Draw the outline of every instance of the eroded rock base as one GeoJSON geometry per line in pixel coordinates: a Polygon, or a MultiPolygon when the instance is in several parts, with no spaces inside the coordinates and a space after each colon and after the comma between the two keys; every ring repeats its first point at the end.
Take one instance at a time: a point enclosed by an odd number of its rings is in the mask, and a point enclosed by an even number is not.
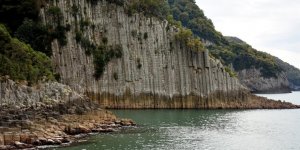
{"type": "Polygon", "coordinates": [[[66,114],[60,115],[56,108],[50,108],[54,111],[48,111],[51,110],[46,108],[43,110],[28,110],[19,112],[7,109],[7,112],[2,109],[0,117],[1,118],[0,131],[0,150],[15,149],[20,149],[33,148],[38,146],[49,145],[61,145],[59,146],[67,145],[76,140],[81,135],[92,133],[100,133],[113,132],[118,130],[125,126],[134,126],[135,124],[132,120],[126,119],[118,119],[112,112],[98,108],[93,111],[89,111],[86,113],[81,113],[79,114],[72,110],[66,114]]]}
{"type": "Polygon", "coordinates": [[[288,102],[271,100],[261,97],[252,94],[247,91],[239,91],[227,92],[217,91],[219,92],[212,93],[207,96],[199,96],[191,94],[186,96],[175,96],[171,97],[165,96],[161,96],[153,94],[142,94],[136,95],[129,92],[121,96],[117,96],[113,94],[106,93],[102,94],[88,93],[87,95],[92,99],[97,102],[103,107],[111,109],[294,109],[300,107],[288,102]]]}

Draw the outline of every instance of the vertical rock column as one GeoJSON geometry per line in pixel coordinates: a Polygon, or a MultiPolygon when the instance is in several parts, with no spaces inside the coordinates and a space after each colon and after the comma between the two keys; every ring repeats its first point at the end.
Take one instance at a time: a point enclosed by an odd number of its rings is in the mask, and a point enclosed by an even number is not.
{"type": "MultiPolygon", "coordinates": [[[[62,82],[69,85],[75,90],[81,93],[87,93],[92,99],[96,100],[105,107],[116,108],[202,108],[217,107],[224,103],[227,96],[232,95],[236,91],[240,90],[240,84],[238,83],[224,71],[223,67],[218,65],[217,61],[210,58],[207,50],[203,52],[197,52],[190,49],[175,39],[178,29],[171,26],[165,21],[152,17],[146,17],[142,13],[138,13],[128,16],[125,12],[124,8],[110,3],[106,1],[99,1],[92,5],[88,0],[71,0],[67,1],[52,2],[41,12],[45,12],[48,7],[55,5],[61,8],[63,15],[63,25],[72,24],[71,31],[67,33],[68,45],[61,47],[56,40],[52,44],[53,54],[52,58],[55,70],[60,73],[62,82]],[[94,71],[93,55],[86,55],[85,50],[80,43],[76,42],[76,30],[73,25],[89,19],[91,25],[84,28],[82,36],[98,46],[103,45],[102,39],[106,37],[108,46],[121,45],[123,54],[122,58],[111,60],[105,68],[104,74],[98,80],[94,78],[94,71]],[[75,4],[79,9],[78,14],[74,17],[71,7],[75,4]],[[118,75],[118,79],[114,79],[114,75],[118,75]]],[[[46,23],[49,20],[45,13],[41,13],[46,23]]],[[[226,100],[230,101],[234,98],[231,97],[226,100]]]]}

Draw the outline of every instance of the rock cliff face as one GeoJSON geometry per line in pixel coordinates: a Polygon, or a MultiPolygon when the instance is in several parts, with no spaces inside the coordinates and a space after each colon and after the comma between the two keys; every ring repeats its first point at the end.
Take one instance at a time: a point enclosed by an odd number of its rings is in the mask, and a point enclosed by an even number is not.
{"type": "Polygon", "coordinates": [[[83,95],[79,94],[71,89],[69,86],[59,83],[55,82],[51,82],[39,84],[35,86],[28,86],[24,84],[17,83],[11,80],[7,79],[0,79],[0,106],[10,107],[14,107],[17,109],[33,107],[44,107],[48,105],[54,106],[61,103],[65,103],[77,101],[77,100],[84,101],[88,98],[83,95]]]}
{"type": "Polygon", "coordinates": [[[292,90],[300,90],[300,70],[297,68],[283,61],[276,57],[275,56],[276,64],[282,68],[283,68],[283,70],[286,74],[287,78],[289,82],[289,85],[292,90]]]}
{"type": "Polygon", "coordinates": [[[51,24],[53,20],[46,13],[49,7],[57,6],[61,9],[63,18],[61,22],[64,26],[71,25],[71,29],[67,34],[67,46],[60,46],[56,40],[52,44],[53,54],[52,59],[55,70],[61,75],[61,82],[68,85],[73,89],[80,93],[84,93],[94,100],[99,102],[103,106],[109,108],[244,108],[248,107],[245,101],[249,101],[249,93],[239,82],[237,78],[231,77],[225,70],[220,62],[210,57],[207,51],[200,52],[196,52],[188,48],[182,43],[176,40],[177,29],[169,25],[168,22],[151,17],[146,17],[141,14],[127,15],[123,7],[117,6],[106,1],[98,1],[92,4],[86,0],[55,0],[45,6],[41,11],[41,15],[45,24],[51,24]],[[76,35],[77,25],[87,20],[91,25],[84,27],[82,36],[88,39],[97,46],[103,45],[104,38],[107,45],[120,45],[122,50],[123,56],[119,59],[114,59],[107,65],[103,74],[98,80],[93,76],[95,71],[93,61],[94,57],[86,55],[86,51],[76,39],[76,35]],[[74,8],[76,8],[76,14],[74,14],[74,8]]]}
{"type": "Polygon", "coordinates": [[[283,72],[280,74],[279,74],[277,78],[271,77],[273,78],[264,78],[261,74],[260,70],[254,69],[246,69],[248,70],[243,70],[238,72],[238,76],[242,84],[249,88],[252,92],[257,93],[281,93],[290,92],[291,90],[289,86],[289,82],[287,78],[285,73],[283,72]]]}
{"type": "MultiPolygon", "coordinates": [[[[243,85],[250,89],[252,92],[259,93],[284,93],[291,92],[291,90],[297,88],[293,86],[293,82],[297,84],[297,79],[300,78],[300,71],[294,67],[284,62],[278,58],[274,56],[267,54],[267,56],[271,58],[269,59],[274,59],[274,63],[283,71],[278,71],[275,76],[277,77],[267,77],[263,75],[262,71],[266,71],[268,69],[266,68],[259,68],[261,69],[254,68],[254,66],[250,69],[245,69],[238,71],[238,77],[243,85]]],[[[250,46],[244,41],[236,37],[227,37],[229,36],[225,37],[228,42],[232,43],[246,46],[250,46]]],[[[265,54],[258,51],[261,55],[265,54]]],[[[251,49],[255,51],[257,50],[251,49]]]]}
{"type": "MultiPolygon", "coordinates": [[[[130,17],[124,12],[124,8],[109,3],[105,1],[100,1],[93,5],[85,0],[72,0],[68,1],[54,1],[51,5],[58,6],[63,12],[63,23],[74,25],[83,20],[89,19],[93,25],[86,28],[83,36],[86,37],[95,44],[100,45],[103,38],[107,38],[108,45],[122,45],[123,57],[120,59],[114,59],[109,63],[100,79],[96,80],[93,75],[94,71],[93,57],[85,55],[85,50],[75,41],[75,27],[71,25],[71,31],[67,33],[68,45],[60,47],[57,41],[52,43],[53,55],[52,59],[56,71],[60,73],[61,77],[61,82],[70,86],[77,91],[87,93],[89,97],[98,101],[103,106],[111,108],[209,108],[226,106],[226,101],[241,100],[245,97],[244,91],[244,87],[239,83],[237,78],[232,78],[224,69],[221,63],[217,60],[210,58],[207,51],[201,52],[196,52],[189,49],[184,45],[175,39],[176,29],[168,25],[167,21],[162,21],[155,18],[149,18],[139,14],[135,14],[130,17]],[[74,5],[79,8],[80,13],[74,17],[71,12],[71,7],[74,5]],[[133,37],[133,31],[140,35],[148,34],[146,38],[133,37]]],[[[45,23],[52,20],[45,13],[48,6],[41,10],[45,23]]]]}

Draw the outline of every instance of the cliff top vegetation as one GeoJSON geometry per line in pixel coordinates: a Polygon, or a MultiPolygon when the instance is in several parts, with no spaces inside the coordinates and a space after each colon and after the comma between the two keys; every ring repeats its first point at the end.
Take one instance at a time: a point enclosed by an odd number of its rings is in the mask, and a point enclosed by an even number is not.
{"type": "Polygon", "coordinates": [[[277,77],[277,74],[281,72],[282,68],[275,63],[274,57],[266,53],[258,51],[253,48],[247,44],[234,41],[228,41],[220,32],[216,31],[214,26],[211,20],[206,17],[204,13],[196,4],[195,0],[168,0],[169,6],[174,19],[181,22],[183,26],[191,30],[195,35],[208,42],[207,47],[210,51],[213,56],[221,60],[224,64],[228,66],[232,64],[234,69],[237,71],[245,69],[254,68],[261,69],[262,75],[265,77],[277,77]]]}

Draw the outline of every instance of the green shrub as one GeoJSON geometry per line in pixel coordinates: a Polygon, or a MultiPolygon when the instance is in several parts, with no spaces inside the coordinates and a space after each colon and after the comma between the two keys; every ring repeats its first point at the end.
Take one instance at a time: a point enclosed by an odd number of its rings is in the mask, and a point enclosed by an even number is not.
{"type": "Polygon", "coordinates": [[[193,38],[193,34],[191,30],[189,29],[180,28],[179,32],[175,35],[175,37],[176,39],[185,43],[186,43],[191,39],[193,38]]]}
{"type": "Polygon", "coordinates": [[[60,25],[58,26],[53,30],[49,32],[51,41],[54,41],[52,40],[57,39],[59,43],[61,46],[65,46],[67,43],[66,32],[66,28],[63,26],[60,25]]]}
{"type": "Polygon", "coordinates": [[[99,79],[103,73],[105,69],[105,67],[109,62],[110,61],[115,58],[119,58],[122,57],[122,49],[121,45],[109,46],[103,45],[105,46],[100,46],[96,49],[93,52],[94,59],[95,73],[94,75],[96,79],[99,79]]]}
{"type": "Polygon", "coordinates": [[[51,67],[51,62],[49,58],[45,54],[35,51],[28,45],[19,41],[19,40],[11,37],[6,29],[4,25],[0,24],[0,43],[3,44],[0,48],[0,76],[9,75],[11,79],[16,80],[27,80],[31,84],[36,83],[40,80],[44,79],[45,76],[49,80],[53,80],[54,78],[51,67]]]}
{"type": "MultiPolygon", "coordinates": [[[[168,15],[166,19],[167,19],[168,23],[178,28],[181,28],[182,26],[181,21],[178,21],[174,20],[173,15],[168,15]]],[[[170,27],[169,24],[166,28],[168,32],[169,31],[170,27]]]]}
{"type": "Polygon", "coordinates": [[[83,37],[81,32],[78,32],[75,37],[78,41],[80,40],[81,47],[84,48],[87,55],[92,55],[94,58],[94,62],[95,70],[94,77],[97,79],[99,79],[103,73],[105,69],[105,67],[108,63],[110,61],[115,58],[121,58],[122,56],[122,52],[123,50],[121,45],[107,45],[107,39],[106,37],[106,41],[104,37],[102,40],[104,39],[104,41],[101,41],[105,44],[98,46],[97,46],[91,42],[88,38],[84,37],[83,37]]]}
{"type": "Polygon", "coordinates": [[[88,38],[82,37],[80,41],[81,46],[85,49],[85,51],[88,56],[92,54],[93,54],[93,53],[97,47],[96,48],[95,44],[92,43],[88,38]]]}
{"type": "Polygon", "coordinates": [[[225,67],[225,71],[231,76],[229,77],[237,77],[236,73],[229,68],[227,67],[225,67]]]}
{"type": "Polygon", "coordinates": [[[175,38],[179,41],[183,43],[189,48],[193,50],[200,51],[204,50],[204,46],[199,38],[193,36],[193,34],[191,30],[189,29],[180,28],[179,32],[175,35],[175,38]]]}
{"type": "Polygon", "coordinates": [[[169,15],[169,9],[167,1],[163,0],[132,0],[128,2],[126,6],[126,11],[129,16],[130,16],[137,12],[140,12],[147,16],[154,16],[162,19],[166,18],[167,15],[169,15]]]}
{"type": "Polygon", "coordinates": [[[15,36],[20,40],[28,44],[30,44],[33,49],[44,53],[48,56],[50,56],[52,55],[51,44],[52,40],[46,27],[46,26],[43,25],[39,23],[35,23],[33,20],[29,20],[25,19],[25,20],[21,26],[17,29],[15,36]]]}
{"type": "Polygon", "coordinates": [[[56,6],[50,6],[52,7],[48,8],[47,12],[49,16],[51,16],[55,23],[56,21],[57,25],[60,25],[63,18],[63,15],[60,8],[56,6]]]}

